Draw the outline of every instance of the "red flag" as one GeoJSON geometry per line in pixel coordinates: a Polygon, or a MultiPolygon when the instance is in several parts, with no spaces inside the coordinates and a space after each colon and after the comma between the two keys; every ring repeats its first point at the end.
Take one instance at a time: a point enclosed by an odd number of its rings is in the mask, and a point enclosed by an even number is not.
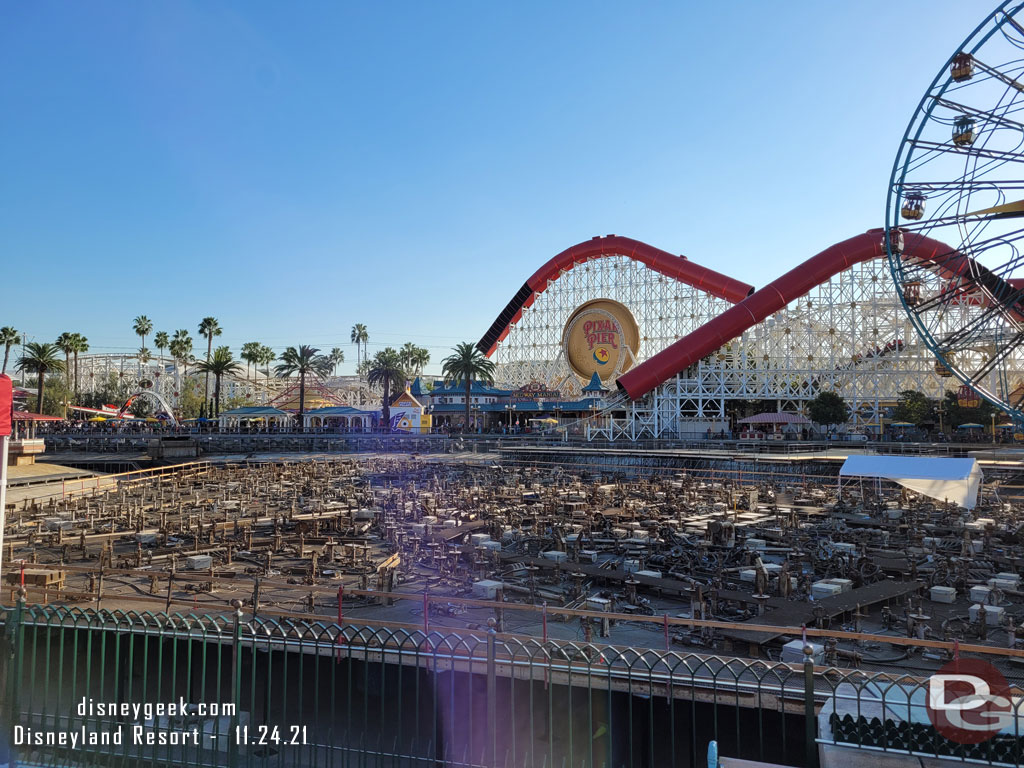
{"type": "Polygon", "coordinates": [[[11,435],[12,429],[13,393],[12,381],[10,377],[6,375],[0,375],[0,437],[11,435]]]}

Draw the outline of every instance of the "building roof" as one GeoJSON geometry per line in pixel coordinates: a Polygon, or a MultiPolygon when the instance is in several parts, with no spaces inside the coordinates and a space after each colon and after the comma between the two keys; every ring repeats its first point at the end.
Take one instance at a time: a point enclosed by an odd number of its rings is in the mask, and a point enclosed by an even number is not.
{"type": "Polygon", "coordinates": [[[607,387],[604,386],[597,372],[595,370],[588,384],[582,388],[582,392],[601,392],[608,391],[607,387]]]}
{"type": "Polygon", "coordinates": [[[403,406],[401,401],[406,400],[411,400],[410,406],[422,409],[423,405],[408,389],[397,395],[391,404],[391,407],[399,407],[403,406]]]}
{"type": "Polygon", "coordinates": [[[419,397],[429,393],[424,391],[421,380],[421,377],[417,376],[411,386],[409,392],[415,397],[419,397]]]}
{"type": "Polygon", "coordinates": [[[268,406],[249,406],[245,407],[241,407],[219,413],[221,417],[227,416],[236,417],[253,418],[269,416],[291,416],[292,414],[280,409],[268,406]]]}
{"type": "Polygon", "coordinates": [[[12,421],[64,421],[61,417],[38,414],[19,410],[12,411],[12,421]]]}
{"type": "MultiPolygon", "coordinates": [[[[471,394],[478,395],[482,394],[486,395],[501,396],[505,396],[513,394],[512,390],[499,389],[474,380],[471,384],[471,394]]],[[[429,394],[433,397],[440,395],[465,395],[465,384],[460,381],[452,383],[446,383],[439,387],[435,387],[429,394]]]]}
{"type": "Polygon", "coordinates": [[[351,406],[332,406],[306,411],[306,416],[377,416],[381,413],[379,409],[362,409],[351,406]]]}
{"type": "MultiPolygon", "coordinates": [[[[592,397],[573,401],[543,401],[540,405],[535,401],[526,401],[515,403],[514,413],[548,413],[585,411],[590,410],[592,404],[596,406],[600,403],[599,398],[592,397]]],[[[448,403],[446,404],[436,404],[431,406],[433,414],[444,413],[465,413],[465,403],[448,403]]],[[[470,410],[485,413],[507,413],[506,403],[486,403],[472,406],[470,410]]]]}

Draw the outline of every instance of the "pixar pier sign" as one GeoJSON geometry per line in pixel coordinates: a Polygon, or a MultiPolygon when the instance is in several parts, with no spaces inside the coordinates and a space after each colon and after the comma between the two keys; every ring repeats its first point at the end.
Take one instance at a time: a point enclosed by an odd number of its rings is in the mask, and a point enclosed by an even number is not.
{"type": "Polygon", "coordinates": [[[629,309],[619,302],[609,299],[594,299],[579,306],[570,315],[563,329],[562,340],[563,353],[572,371],[584,381],[588,381],[596,373],[604,383],[609,383],[616,377],[630,368],[636,360],[639,342],[639,331],[637,323],[629,309]]]}

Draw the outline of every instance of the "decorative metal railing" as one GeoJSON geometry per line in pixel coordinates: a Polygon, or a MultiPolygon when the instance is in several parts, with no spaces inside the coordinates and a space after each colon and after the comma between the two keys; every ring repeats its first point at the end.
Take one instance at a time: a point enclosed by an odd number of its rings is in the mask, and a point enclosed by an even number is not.
{"type": "Polygon", "coordinates": [[[915,676],[815,667],[810,657],[801,665],[661,650],[533,639],[493,631],[422,630],[337,624],[324,617],[248,616],[238,607],[223,615],[191,615],[27,605],[21,601],[0,610],[6,647],[2,650],[3,724],[14,762],[37,765],[272,766],[373,766],[396,765],[645,767],[703,765],[712,739],[724,755],[790,765],[815,766],[820,743],[853,745],[857,748],[957,757],[989,764],[1021,764],[1021,741],[1013,729],[976,747],[949,742],[929,725],[920,696],[928,681],[915,676]]]}

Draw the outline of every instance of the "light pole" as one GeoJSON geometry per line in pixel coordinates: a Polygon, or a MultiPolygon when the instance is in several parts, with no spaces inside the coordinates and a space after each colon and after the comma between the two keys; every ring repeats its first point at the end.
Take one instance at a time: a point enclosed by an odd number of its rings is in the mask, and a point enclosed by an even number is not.
{"type": "Polygon", "coordinates": [[[506,404],[505,408],[508,414],[508,420],[509,432],[512,432],[512,427],[513,415],[516,409],[516,404],[506,404]]]}
{"type": "Polygon", "coordinates": [[[994,446],[996,443],[996,415],[994,412],[991,414],[992,434],[992,442],[994,446]]]}

